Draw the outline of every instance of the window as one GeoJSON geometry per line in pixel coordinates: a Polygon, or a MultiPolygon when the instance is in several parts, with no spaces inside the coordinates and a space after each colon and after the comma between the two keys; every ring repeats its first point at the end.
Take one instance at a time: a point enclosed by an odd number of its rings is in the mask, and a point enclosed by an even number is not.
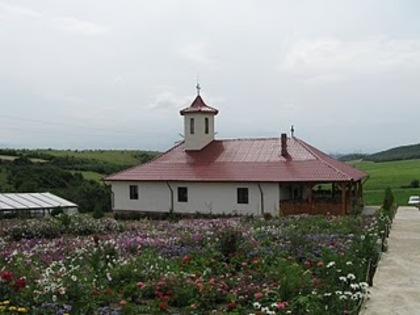
{"type": "Polygon", "coordinates": [[[136,185],[130,185],[129,188],[129,196],[131,200],[135,200],[139,199],[139,193],[138,186],[136,185]]]}
{"type": "Polygon", "coordinates": [[[194,122],[195,124],[194,118],[190,118],[190,134],[194,134],[195,132],[195,126],[194,122]]]}
{"type": "Polygon", "coordinates": [[[237,188],[237,203],[240,204],[248,204],[249,202],[249,197],[248,188],[237,188]]]}
{"type": "Polygon", "coordinates": [[[207,117],[205,117],[205,122],[204,120],[205,124],[205,134],[209,134],[209,118],[207,117]]]}
{"type": "Polygon", "coordinates": [[[188,202],[188,188],[186,187],[179,187],[177,188],[178,198],[178,202],[188,202]]]}

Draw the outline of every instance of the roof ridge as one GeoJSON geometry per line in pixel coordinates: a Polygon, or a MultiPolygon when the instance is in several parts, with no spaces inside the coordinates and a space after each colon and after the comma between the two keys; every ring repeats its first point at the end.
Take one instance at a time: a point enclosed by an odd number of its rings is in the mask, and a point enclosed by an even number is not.
{"type": "Polygon", "coordinates": [[[107,178],[119,175],[120,174],[129,171],[138,167],[146,165],[155,161],[163,157],[185,142],[186,141],[181,141],[166,151],[162,153],[150,160],[144,163],[138,164],[129,168],[122,170],[118,172],[113,173],[103,178],[103,180],[107,181],[107,178]]]}
{"type": "Polygon", "coordinates": [[[221,139],[216,139],[213,141],[249,141],[268,140],[277,140],[281,138],[277,137],[268,137],[260,138],[262,137],[258,137],[256,138],[239,138],[221,139]]]}
{"type": "Polygon", "coordinates": [[[302,140],[298,138],[294,137],[299,144],[300,144],[308,151],[319,161],[324,164],[333,169],[338,173],[339,173],[345,177],[347,178],[351,177],[349,175],[345,173],[341,170],[327,161],[326,161],[319,156],[319,153],[314,152],[314,150],[315,150],[325,155],[330,158],[327,154],[323,153],[305,142],[302,140]]]}

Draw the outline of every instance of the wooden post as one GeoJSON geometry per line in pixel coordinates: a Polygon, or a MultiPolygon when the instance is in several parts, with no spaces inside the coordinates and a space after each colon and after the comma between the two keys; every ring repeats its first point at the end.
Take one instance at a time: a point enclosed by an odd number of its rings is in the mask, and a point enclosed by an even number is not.
{"type": "Polygon", "coordinates": [[[341,203],[342,201],[341,208],[341,214],[344,215],[345,215],[346,211],[347,198],[345,197],[347,196],[346,189],[346,183],[342,183],[341,186],[341,203]]]}

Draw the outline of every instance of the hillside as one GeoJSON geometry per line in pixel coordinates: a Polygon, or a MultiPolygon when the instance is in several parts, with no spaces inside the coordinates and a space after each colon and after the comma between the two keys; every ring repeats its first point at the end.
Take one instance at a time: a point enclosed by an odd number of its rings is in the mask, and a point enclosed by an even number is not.
{"type": "Polygon", "coordinates": [[[147,162],[156,156],[159,152],[141,151],[86,150],[82,151],[44,150],[26,150],[0,149],[0,192],[44,192],[48,191],[70,200],[78,204],[81,211],[92,211],[96,209],[107,211],[111,209],[109,188],[102,181],[103,176],[136,165],[147,162]]]}
{"type": "Polygon", "coordinates": [[[365,154],[359,153],[349,154],[337,156],[340,161],[347,162],[359,160],[378,162],[396,161],[407,160],[420,159],[420,144],[415,144],[413,145],[409,145],[401,146],[382,151],[372,154],[365,154]]]}
{"type": "Polygon", "coordinates": [[[420,144],[410,145],[402,146],[390,149],[383,151],[370,155],[365,156],[364,159],[365,160],[377,162],[391,161],[404,160],[420,159],[420,144]]]}

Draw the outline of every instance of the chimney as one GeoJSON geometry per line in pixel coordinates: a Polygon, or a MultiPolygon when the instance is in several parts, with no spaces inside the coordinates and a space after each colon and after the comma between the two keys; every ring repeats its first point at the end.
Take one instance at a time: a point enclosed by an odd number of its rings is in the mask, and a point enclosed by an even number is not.
{"type": "Polygon", "coordinates": [[[282,133],[281,136],[281,154],[283,157],[287,157],[288,156],[287,145],[287,135],[286,133],[282,133]]]}

